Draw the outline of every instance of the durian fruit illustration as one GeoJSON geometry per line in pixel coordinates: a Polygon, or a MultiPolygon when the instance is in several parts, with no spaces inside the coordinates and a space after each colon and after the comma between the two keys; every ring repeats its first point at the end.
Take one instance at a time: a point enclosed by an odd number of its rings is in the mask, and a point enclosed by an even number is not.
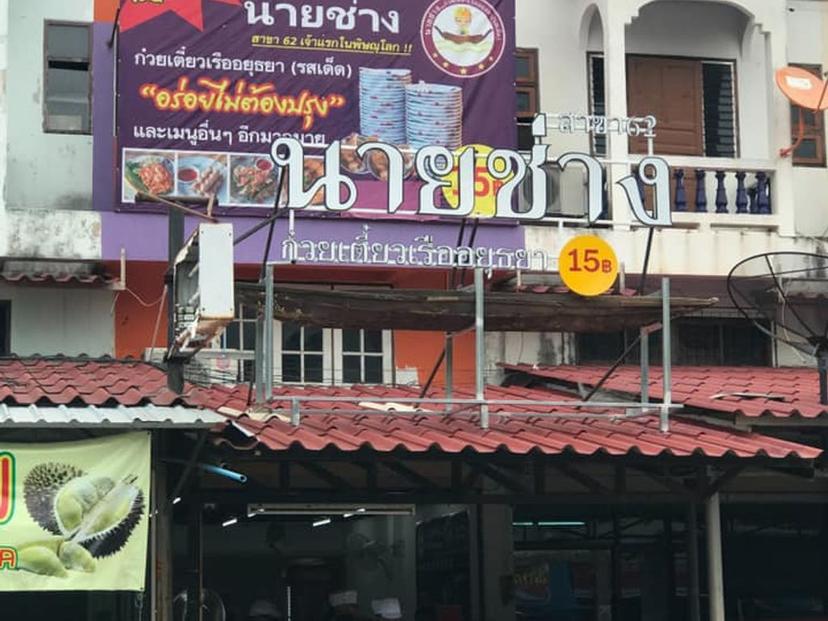
{"type": "Polygon", "coordinates": [[[24,494],[26,505],[31,516],[47,531],[54,534],[61,534],[54,509],[54,499],[60,489],[68,482],[82,475],[82,471],[72,466],[54,463],[45,463],[37,466],[29,473],[24,482],[24,494]]]}
{"type": "Polygon", "coordinates": [[[54,547],[43,542],[35,542],[21,547],[18,551],[18,568],[23,570],[42,575],[63,578],[67,577],[68,573],[66,568],[58,556],[57,551],[62,543],[59,537],[57,543],[54,547]]]}
{"type": "Polygon", "coordinates": [[[129,477],[116,483],[111,477],[90,475],[70,465],[46,462],[35,467],[24,480],[24,494],[28,510],[34,520],[44,529],[56,536],[48,546],[37,542],[25,545],[32,560],[20,565],[25,569],[46,575],[62,576],[54,561],[61,566],[64,576],[67,569],[89,572],[94,571],[98,559],[113,555],[122,549],[142,517],[145,508],[143,492],[135,485],[136,477],[129,477]]]}

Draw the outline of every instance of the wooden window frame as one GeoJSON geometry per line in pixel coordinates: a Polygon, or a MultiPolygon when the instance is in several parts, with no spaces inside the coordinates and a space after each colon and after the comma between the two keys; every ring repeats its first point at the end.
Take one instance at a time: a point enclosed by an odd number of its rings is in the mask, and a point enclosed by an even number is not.
{"type": "MultiPolygon", "coordinates": [[[[625,57],[625,64],[632,57],[672,59],[696,61],[702,66],[706,63],[721,64],[727,64],[732,68],[733,86],[735,155],[733,159],[741,158],[741,145],[740,132],[741,124],[738,83],[739,78],[738,69],[738,63],[736,59],[705,57],[696,57],[653,54],[636,54],[628,53],[625,57]]],[[[586,56],[586,74],[588,98],[588,110],[590,114],[594,114],[593,63],[595,57],[606,58],[603,51],[587,51],[586,56]]],[[[704,110],[702,101],[702,106],[699,111],[701,116],[700,121],[702,125],[702,139],[704,143],[704,110]]],[[[592,154],[596,156],[595,141],[593,138],[590,142],[592,154]]],[[[705,154],[697,157],[713,157],[705,154]]],[[[706,145],[702,144],[703,150],[706,145]]]]}
{"type": "Polygon", "coordinates": [[[530,71],[529,77],[516,76],[515,81],[516,92],[527,94],[530,100],[530,110],[527,112],[516,111],[516,116],[518,120],[530,120],[540,112],[539,71],[539,52],[537,48],[516,48],[515,53],[515,58],[524,58],[528,60],[530,71]]]}
{"type": "MultiPolygon", "coordinates": [[[[805,125],[803,136],[803,140],[812,140],[816,143],[817,153],[817,158],[809,158],[796,155],[795,151],[791,153],[792,164],[797,167],[825,168],[828,161],[826,157],[826,150],[825,111],[814,111],[815,125],[805,125]]],[[[823,69],[822,65],[791,63],[790,66],[800,68],[810,72],[822,79],[823,69]]],[[[798,134],[798,119],[795,123],[792,119],[791,135],[792,145],[796,139],[798,134]]],[[[801,108],[792,102],[791,109],[796,110],[801,108]]]]}
{"type": "Polygon", "coordinates": [[[284,350],[282,346],[283,328],[283,321],[274,320],[273,339],[273,345],[272,349],[273,355],[274,382],[280,384],[297,384],[330,385],[335,383],[336,365],[336,357],[333,350],[333,330],[328,328],[322,328],[322,351],[304,349],[304,325],[300,342],[300,351],[284,350]],[[296,382],[287,381],[283,379],[283,371],[282,358],[283,354],[294,355],[299,355],[301,360],[301,379],[296,382]],[[305,379],[305,355],[322,355],[322,382],[312,382],[305,379]]]}
{"type": "Polygon", "coordinates": [[[59,20],[44,20],[42,50],[43,56],[43,89],[42,112],[42,128],[44,133],[53,134],[76,135],[92,135],[93,119],[93,73],[93,31],[92,24],[88,22],[59,20]],[[75,63],[86,63],[88,76],[87,95],[89,110],[88,114],[89,120],[88,127],[80,130],[62,130],[50,128],[48,120],[48,72],[51,61],[75,63]],[[82,27],[86,29],[88,40],[88,55],[86,59],[77,58],[51,57],[48,48],[48,31],[51,26],[82,27]]]}
{"type": "Polygon", "coordinates": [[[359,329],[361,342],[361,352],[346,352],[343,345],[343,329],[335,329],[333,333],[334,343],[334,382],[338,385],[346,385],[343,379],[344,373],[344,355],[357,356],[361,359],[361,372],[362,378],[360,383],[370,383],[365,380],[365,357],[381,358],[382,370],[381,383],[388,384],[393,382],[393,347],[392,330],[381,330],[382,352],[364,352],[364,335],[365,329],[359,329]]]}
{"type": "Polygon", "coordinates": [[[0,300],[0,356],[7,356],[11,354],[11,347],[12,343],[11,334],[11,300],[0,300]]]}
{"type": "MultiPolygon", "coordinates": [[[[593,75],[595,58],[601,58],[604,62],[604,72],[605,70],[605,57],[604,52],[588,51],[586,55],[587,63],[586,69],[587,87],[587,109],[590,116],[595,114],[594,76],[593,75]]],[[[598,148],[598,134],[590,134],[590,155],[597,157],[608,157],[609,142],[606,135],[603,136],[604,144],[604,149],[602,153],[598,148]]],[[[606,92],[604,106],[606,109],[606,92]]]]}

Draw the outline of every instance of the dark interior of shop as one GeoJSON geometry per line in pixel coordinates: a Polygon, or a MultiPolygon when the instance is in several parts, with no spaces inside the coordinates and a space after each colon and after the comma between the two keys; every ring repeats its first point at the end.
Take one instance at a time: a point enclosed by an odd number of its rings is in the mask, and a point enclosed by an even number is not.
{"type": "MultiPolygon", "coordinates": [[[[688,618],[687,510],[681,506],[578,507],[518,506],[511,510],[511,531],[496,535],[490,527],[477,528],[478,505],[393,506],[396,515],[365,515],[356,505],[347,513],[291,515],[236,515],[234,508],[206,507],[202,532],[205,621],[244,621],[252,602],[264,599],[274,602],[289,621],[324,621],[330,610],[328,596],[344,588],[358,592],[360,608],[369,618],[373,599],[392,597],[400,600],[404,619],[446,621],[494,618],[482,610],[502,603],[520,621],[641,621],[688,618]],[[498,549],[505,542],[512,544],[504,556],[498,549]]],[[[775,505],[727,504],[722,511],[727,618],[742,621],[812,621],[828,619],[828,563],[824,556],[827,512],[821,505],[775,505]]],[[[66,621],[116,621],[149,619],[149,605],[139,593],[56,593],[0,594],[3,619],[66,621]]],[[[189,574],[186,520],[176,524],[174,567],[175,621],[185,621],[184,595],[189,574]]],[[[703,520],[699,520],[699,577],[702,619],[706,618],[706,582],[703,520]]]]}

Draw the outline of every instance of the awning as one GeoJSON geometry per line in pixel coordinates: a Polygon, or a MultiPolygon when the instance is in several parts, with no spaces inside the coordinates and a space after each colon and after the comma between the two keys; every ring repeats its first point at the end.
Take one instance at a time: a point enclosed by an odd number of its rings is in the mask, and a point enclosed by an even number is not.
{"type": "MultiPolygon", "coordinates": [[[[371,291],[323,290],[280,285],[276,287],[275,318],[285,321],[293,321],[325,328],[371,328],[377,330],[425,330],[455,332],[467,329],[474,325],[475,291],[467,290],[378,289],[371,291]]],[[[661,297],[608,295],[586,298],[570,293],[537,293],[529,291],[487,291],[485,301],[485,329],[493,331],[541,332],[609,332],[651,324],[661,319],[661,297]]],[[[672,315],[681,316],[716,304],[716,299],[677,298],[670,300],[672,315]]]]}
{"type": "MultiPolygon", "coordinates": [[[[721,427],[671,416],[669,433],[660,432],[658,415],[623,416],[621,408],[578,413],[576,408],[537,405],[537,402],[561,401],[565,398],[545,390],[488,387],[485,394],[491,412],[489,429],[482,429],[477,413],[469,411],[447,415],[440,411],[443,406],[426,404],[417,409],[398,400],[420,396],[415,388],[393,388],[385,386],[305,387],[277,387],[268,411],[234,417],[223,434],[215,442],[241,450],[267,449],[278,452],[295,449],[316,452],[330,449],[347,452],[369,449],[377,452],[479,454],[617,456],[737,458],[816,459],[822,450],[754,433],[721,427]],[[301,415],[299,425],[291,424],[290,411],[298,406],[287,397],[312,398],[299,404],[301,415]],[[525,400],[525,405],[513,403],[507,405],[496,402],[525,400]]],[[[454,399],[472,399],[473,395],[455,392],[454,399]]],[[[432,392],[428,397],[441,398],[440,393],[432,392]]]]}
{"type": "Polygon", "coordinates": [[[0,403],[0,430],[6,429],[35,428],[40,429],[71,428],[118,429],[196,429],[211,428],[226,422],[227,418],[210,410],[182,407],[159,407],[151,405],[130,407],[124,406],[99,408],[95,406],[76,407],[58,406],[10,406],[0,403]]]}

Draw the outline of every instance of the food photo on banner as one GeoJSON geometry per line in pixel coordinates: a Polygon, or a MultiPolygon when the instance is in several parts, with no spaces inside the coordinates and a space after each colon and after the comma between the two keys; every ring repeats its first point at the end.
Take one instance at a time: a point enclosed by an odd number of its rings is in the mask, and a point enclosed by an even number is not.
{"type": "MultiPolygon", "coordinates": [[[[124,1],[119,17],[117,118],[119,153],[120,203],[133,208],[138,192],[164,196],[214,197],[221,208],[272,207],[277,189],[277,170],[269,154],[273,141],[282,137],[296,138],[305,146],[304,180],[307,187],[324,174],[323,149],[332,142],[341,141],[341,169],[355,181],[360,195],[357,208],[384,210],[388,172],[388,156],[377,149],[360,158],[355,151],[360,144],[377,141],[397,146],[406,154],[406,202],[416,199],[417,184],[412,152],[425,146],[443,146],[455,152],[465,145],[487,145],[500,148],[514,148],[514,0],[323,0],[299,4],[258,0],[179,0],[175,3],[124,1]]],[[[325,203],[321,190],[311,201],[312,206],[325,203]]]]}
{"type": "Polygon", "coordinates": [[[0,592],[39,591],[144,591],[148,538],[148,514],[150,486],[150,434],[131,433],[113,437],[52,444],[0,444],[0,592]]]}

